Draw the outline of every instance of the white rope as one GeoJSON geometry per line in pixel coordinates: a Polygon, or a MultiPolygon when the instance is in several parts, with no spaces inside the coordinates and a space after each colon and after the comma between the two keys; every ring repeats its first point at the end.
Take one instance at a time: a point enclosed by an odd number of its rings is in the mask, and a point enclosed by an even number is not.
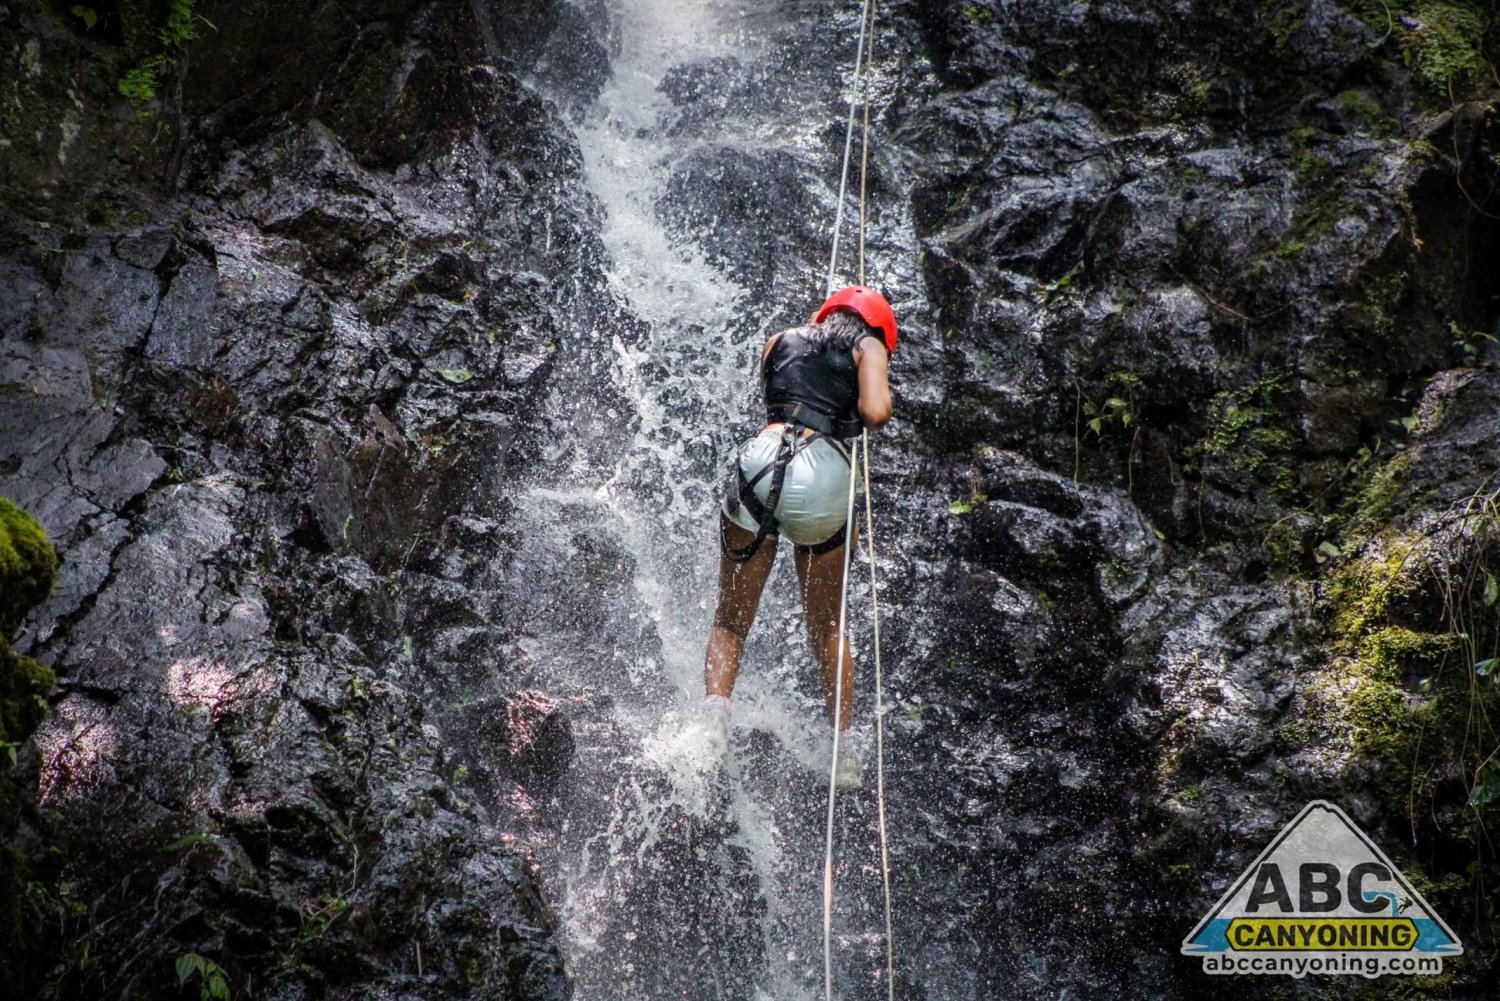
{"type": "Polygon", "coordinates": [[[877,798],[877,811],[884,899],[888,995],[890,1001],[895,999],[893,926],[890,869],[884,781],[883,722],[885,711],[883,700],[883,681],[876,559],[874,544],[873,504],[870,480],[869,438],[866,431],[862,436],[864,459],[863,475],[866,506],[866,545],[869,564],[872,608],[876,703],[875,712],[877,798]]]}
{"type": "Polygon", "coordinates": [[[866,30],[870,17],[872,0],[864,0],[862,10],[855,68],[855,78],[862,85],[851,93],[846,128],[846,134],[833,234],[832,246],[826,284],[828,295],[834,291],[837,273],[836,269],[839,247],[857,107],[862,94],[867,98],[864,61],[866,30]]]}
{"type": "MultiPolygon", "coordinates": [[[[834,832],[837,789],[837,769],[841,738],[840,730],[849,569],[852,550],[846,539],[839,611],[831,752],[823,879],[823,937],[825,1001],[832,1001],[832,912],[834,881],[834,832]]],[[[833,294],[837,278],[837,265],[856,114],[861,88],[851,92],[826,287],[826,294],[833,294]]],[[[862,69],[865,51],[865,38],[871,0],[864,0],[861,13],[855,68],[856,82],[863,83],[862,69]]],[[[848,532],[853,518],[857,457],[851,454],[849,487],[845,527],[848,532]]]]}
{"type": "Polygon", "coordinates": [[[873,0],[867,0],[868,29],[865,33],[868,39],[862,76],[863,115],[861,149],[859,204],[858,280],[861,285],[865,285],[867,184],[870,126],[869,67],[873,59],[875,9],[873,0]]]}
{"type": "MultiPolygon", "coordinates": [[[[844,548],[843,575],[838,622],[838,640],[834,691],[832,757],[830,768],[823,887],[823,931],[825,990],[825,1001],[832,1001],[832,910],[834,879],[834,831],[837,771],[841,737],[842,696],[844,661],[846,642],[846,615],[850,565],[853,549],[847,539],[844,548]]],[[[849,489],[846,511],[846,531],[852,526],[856,481],[856,468],[859,464],[858,454],[851,452],[849,489]]]]}
{"type": "MultiPolygon", "coordinates": [[[[863,429],[862,436],[864,490],[866,505],[866,543],[870,573],[876,705],[875,710],[877,805],[886,942],[886,970],[889,1001],[895,1001],[894,941],[889,848],[885,798],[883,728],[885,709],[883,698],[883,675],[872,493],[870,475],[870,444],[868,429],[863,429]]],[[[864,102],[859,201],[859,243],[858,250],[859,282],[865,285],[867,185],[870,127],[870,105],[867,83],[864,102]]],[[[875,12],[872,0],[869,17],[868,48],[865,59],[866,73],[873,58],[875,12]]]]}
{"type": "MultiPolygon", "coordinates": [[[[893,928],[889,852],[884,788],[883,689],[876,562],[873,525],[873,505],[870,481],[869,438],[867,429],[862,432],[863,471],[866,507],[866,545],[870,565],[876,698],[875,724],[876,740],[877,808],[883,885],[886,940],[886,969],[889,1000],[895,999],[893,928]]],[[[873,1],[863,0],[855,72],[858,88],[851,94],[826,290],[830,295],[835,289],[839,248],[857,104],[863,103],[859,204],[858,281],[865,284],[866,203],[869,144],[869,68],[873,55],[873,1]]],[[[823,930],[825,1001],[832,1001],[832,912],[834,877],[834,832],[838,761],[841,739],[842,698],[848,587],[853,546],[845,545],[840,599],[832,740],[823,883],[823,930]]],[[[852,532],[857,460],[852,454],[845,529],[852,532]]]]}

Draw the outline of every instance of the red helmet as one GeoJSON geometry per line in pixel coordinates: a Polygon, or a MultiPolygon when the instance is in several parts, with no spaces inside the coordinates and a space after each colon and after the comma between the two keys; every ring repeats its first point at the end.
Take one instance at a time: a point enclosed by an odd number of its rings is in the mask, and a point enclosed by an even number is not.
{"type": "Polygon", "coordinates": [[[852,311],[862,318],[867,325],[883,330],[885,345],[893,356],[898,342],[896,321],[890,303],[877,291],[869,287],[856,285],[838,290],[828,297],[814,316],[814,323],[820,323],[830,314],[839,309],[852,311]]]}

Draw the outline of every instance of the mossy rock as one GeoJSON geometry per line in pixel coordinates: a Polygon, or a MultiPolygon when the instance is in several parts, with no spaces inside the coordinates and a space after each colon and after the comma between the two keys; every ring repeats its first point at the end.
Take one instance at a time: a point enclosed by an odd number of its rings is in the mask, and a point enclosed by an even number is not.
{"type": "MultiPolygon", "coordinates": [[[[52,671],[40,662],[12,651],[8,641],[29,611],[50,595],[57,568],[57,556],[42,526],[9,501],[0,497],[0,842],[13,833],[23,802],[23,790],[11,779],[10,768],[16,753],[41,722],[48,705],[46,698],[56,680],[52,671]]],[[[33,875],[29,860],[9,844],[0,844],[0,981],[14,982],[14,967],[30,942],[32,933],[23,919],[22,901],[33,875]]]]}
{"type": "MultiPolygon", "coordinates": [[[[4,767],[18,745],[26,740],[40,723],[47,707],[46,696],[55,682],[53,671],[35,660],[12,652],[8,639],[17,630],[29,611],[50,595],[57,569],[57,555],[42,526],[11,502],[0,497],[0,768],[4,767]]],[[[0,831],[7,830],[14,817],[13,791],[8,779],[0,782],[0,831]]]]}
{"type": "Polygon", "coordinates": [[[42,526],[10,501],[0,497],[0,636],[9,637],[19,628],[27,613],[50,595],[58,564],[56,553],[42,526]]]}
{"type": "MultiPolygon", "coordinates": [[[[1485,846],[1500,815],[1500,770],[1489,764],[1500,737],[1492,721],[1500,717],[1500,685],[1495,684],[1493,653],[1500,641],[1500,585],[1494,584],[1500,552],[1493,510],[1478,506],[1401,532],[1387,527],[1330,575],[1325,593],[1331,637],[1328,666],[1309,688],[1306,715],[1321,719],[1287,738],[1300,746],[1345,740],[1351,753],[1350,790],[1374,797],[1385,819],[1382,840],[1409,879],[1439,911],[1470,922],[1459,934],[1481,939],[1489,936],[1494,916],[1472,912],[1474,894],[1500,880],[1500,869],[1485,846]]],[[[1454,972],[1471,979],[1491,976],[1496,954],[1481,948],[1454,964],[1454,972]]]]}
{"type": "MultiPolygon", "coordinates": [[[[47,707],[46,697],[56,681],[53,670],[33,659],[15,653],[0,639],[0,769],[6,768],[10,762],[8,756],[18,744],[26,740],[41,722],[47,707]]],[[[0,831],[4,830],[10,818],[4,800],[4,792],[0,790],[0,831]]]]}
{"type": "Polygon", "coordinates": [[[1492,31],[1495,16],[1483,0],[1340,0],[1344,6],[1366,23],[1376,39],[1393,42],[1423,99],[1434,108],[1442,109],[1480,94],[1489,85],[1495,56],[1492,31]]]}

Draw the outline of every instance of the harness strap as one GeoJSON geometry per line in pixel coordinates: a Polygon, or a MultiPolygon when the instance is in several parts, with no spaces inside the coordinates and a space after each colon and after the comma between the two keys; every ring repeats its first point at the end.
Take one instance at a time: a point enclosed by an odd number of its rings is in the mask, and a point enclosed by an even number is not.
{"type": "Polygon", "coordinates": [[[756,555],[764,541],[779,530],[779,521],[774,515],[784,483],[785,471],[797,449],[796,431],[790,424],[783,430],[775,459],[748,480],[737,460],[738,501],[745,506],[757,523],[757,532],[753,540],[740,550],[729,546],[722,519],[720,524],[721,546],[726,556],[737,562],[747,561],[756,555]],[[754,485],[769,472],[771,477],[767,500],[764,505],[755,494],[754,485]]]}
{"type": "Polygon", "coordinates": [[[800,425],[830,438],[846,440],[860,435],[863,425],[858,419],[848,420],[839,419],[802,401],[778,400],[767,403],[768,420],[800,425]]]}
{"type": "Polygon", "coordinates": [[[847,524],[841,526],[833,536],[823,542],[810,546],[804,547],[813,555],[819,555],[836,550],[845,543],[847,535],[847,524]]]}
{"type": "MultiPolygon", "coordinates": [[[[788,421],[782,432],[775,459],[748,479],[736,460],[737,490],[731,497],[731,511],[741,503],[757,523],[757,532],[753,540],[740,550],[729,545],[723,519],[720,520],[721,549],[729,559],[742,563],[754,557],[765,540],[779,533],[779,521],[774,512],[778,506],[787,468],[796,454],[820,438],[827,439],[848,463],[849,459],[846,447],[833,436],[796,421],[788,421]],[[763,503],[755,493],[754,486],[769,473],[771,480],[766,499],[763,503]],[[800,433],[805,430],[813,432],[803,438],[800,433]]],[[[828,552],[843,544],[847,533],[845,524],[829,539],[808,548],[815,554],[828,552]]]]}

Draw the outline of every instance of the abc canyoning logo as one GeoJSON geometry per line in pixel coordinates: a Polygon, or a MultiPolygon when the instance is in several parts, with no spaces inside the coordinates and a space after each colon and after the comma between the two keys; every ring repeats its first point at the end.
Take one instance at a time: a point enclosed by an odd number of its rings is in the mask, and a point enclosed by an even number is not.
{"type": "Polygon", "coordinates": [[[1391,974],[1435,975],[1441,973],[1443,957],[1460,955],[1464,949],[1456,936],[1380,850],[1338,806],[1324,801],[1313,801],[1288,823],[1185,939],[1180,950],[1187,956],[1202,956],[1204,972],[1216,974],[1358,974],[1369,977],[1391,974]]]}

